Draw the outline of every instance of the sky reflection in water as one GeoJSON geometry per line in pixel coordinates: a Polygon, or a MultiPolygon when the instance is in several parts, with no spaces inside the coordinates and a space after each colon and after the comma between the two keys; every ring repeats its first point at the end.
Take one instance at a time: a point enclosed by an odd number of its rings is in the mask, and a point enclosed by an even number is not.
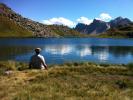
{"type": "Polygon", "coordinates": [[[8,42],[5,40],[0,40],[0,51],[1,49],[0,56],[0,60],[15,60],[19,61],[28,62],[30,58],[34,53],[34,48],[38,47],[42,48],[42,50],[41,54],[44,55],[45,58],[47,63],[50,64],[61,64],[67,62],[82,62],[87,61],[101,63],[118,63],[116,64],[123,63],[127,64],[125,63],[133,62],[133,40],[124,40],[104,39],[100,40],[98,39],[94,39],[88,38],[90,39],[51,39],[53,40],[47,39],[33,39],[25,40],[25,42],[24,43],[23,39],[9,40],[8,42]],[[117,45],[115,44],[118,43],[117,45]]]}

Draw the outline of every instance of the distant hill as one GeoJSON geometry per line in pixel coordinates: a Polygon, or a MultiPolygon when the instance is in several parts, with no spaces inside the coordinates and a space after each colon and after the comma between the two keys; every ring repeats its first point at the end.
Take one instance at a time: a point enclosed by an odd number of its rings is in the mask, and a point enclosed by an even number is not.
{"type": "Polygon", "coordinates": [[[0,6],[0,14],[1,20],[5,20],[4,21],[0,21],[1,28],[0,29],[0,37],[7,36],[5,37],[12,36],[16,37],[20,36],[19,37],[23,36],[38,37],[68,37],[79,36],[83,35],[79,33],[79,32],[72,29],[68,27],[60,25],[61,26],[57,25],[45,25],[41,23],[31,20],[27,18],[22,17],[20,14],[18,14],[4,4],[1,3],[0,6]]]}
{"type": "Polygon", "coordinates": [[[22,27],[19,26],[11,20],[7,18],[0,15],[0,37],[31,37],[32,36],[32,32],[31,32],[27,30],[22,27]]]}
{"type": "Polygon", "coordinates": [[[130,35],[133,30],[131,22],[132,23],[132,21],[131,21],[127,18],[125,18],[119,17],[115,19],[110,21],[111,22],[106,22],[99,20],[94,19],[94,20],[90,25],[80,24],[82,23],[77,24],[76,28],[75,26],[75,30],[76,30],[83,33],[95,36],[96,35],[100,35],[102,34],[103,36],[103,33],[107,35],[110,34],[120,35],[121,34],[126,34],[130,32],[130,35]],[[129,29],[131,30],[128,30],[129,29]],[[119,34],[116,34],[117,33],[119,34]]]}
{"type": "Polygon", "coordinates": [[[130,23],[130,24],[122,26],[123,25],[120,25],[116,27],[114,27],[99,35],[99,37],[110,37],[115,38],[113,37],[122,38],[133,38],[133,23],[130,23]]]}
{"type": "Polygon", "coordinates": [[[111,28],[117,27],[120,26],[126,26],[130,24],[131,23],[133,23],[127,18],[118,17],[115,19],[110,21],[109,24],[111,28]]]}
{"type": "Polygon", "coordinates": [[[110,37],[115,38],[113,37],[122,38],[133,38],[133,22],[131,21],[127,18],[126,18],[119,17],[115,19],[110,21],[109,23],[110,25],[110,29],[106,31],[99,35],[101,37],[110,37]]]}

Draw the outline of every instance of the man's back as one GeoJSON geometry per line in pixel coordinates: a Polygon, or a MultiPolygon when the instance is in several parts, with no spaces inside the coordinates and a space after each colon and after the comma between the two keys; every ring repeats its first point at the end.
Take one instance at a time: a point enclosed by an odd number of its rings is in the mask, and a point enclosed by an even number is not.
{"type": "Polygon", "coordinates": [[[42,63],[44,62],[45,64],[45,60],[43,56],[39,54],[36,54],[32,56],[30,60],[30,67],[40,69],[44,69],[44,67],[42,63]]]}

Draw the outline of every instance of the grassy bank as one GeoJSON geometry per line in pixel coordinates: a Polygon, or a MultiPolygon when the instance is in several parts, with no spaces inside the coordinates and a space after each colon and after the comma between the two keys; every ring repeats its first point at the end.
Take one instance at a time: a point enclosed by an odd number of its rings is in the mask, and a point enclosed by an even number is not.
{"type": "Polygon", "coordinates": [[[132,100],[133,98],[133,71],[132,64],[126,65],[117,65],[99,64],[101,65],[90,63],[78,63],[59,65],[54,65],[49,67],[48,71],[44,70],[31,70],[27,69],[29,65],[22,63],[18,63],[10,61],[5,61],[7,62],[0,62],[0,91],[0,99],[3,100],[132,100]],[[6,70],[14,70],[10,72],[9,73],[5,73],[6,70]]]}

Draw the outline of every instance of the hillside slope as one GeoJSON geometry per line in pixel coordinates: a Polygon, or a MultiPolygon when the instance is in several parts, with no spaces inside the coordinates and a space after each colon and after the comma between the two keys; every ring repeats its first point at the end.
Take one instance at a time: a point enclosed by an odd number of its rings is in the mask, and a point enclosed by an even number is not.
{"type": "MultiPolygon", "coordinates": [[[[82,35],[78,32],[68,27],[64,26],[51,25],[49,26],[50,25],[45,25],[41,23],[34,21],[24,17],[19,14],[18,14],[12,10],[12,9],[8,7],[4,4],[0,4],[0,15],[7,18],[4,18],[13,22],[10,23],[14,23],[18,26],[24,29],[25,30],[32,32],[33,35],[31,36],[38,37],[61,37],[70,36],[68,37],[72,36],[70,37],[74,36],[78,36],[82,35]]],[[[12,32],[11,30],[12,34],[14,34],[13,31],[12,32]]],[[[6,24],[3,25],[6,27],[6,24]]],[[[8,36],[8,32],[6,33],[8,36]]],[[[1,29],[0,32],[2,32],[1,29]]],[[[7,29],[8,30],[8,26],[7,29]]],[[[9,35],[10,37],[10,34],[9,35]]]]}
{"type": "Polygon", "coordinates": [[[115,38],[113,37],[122,38],[133,38],[133,23],[130,24],[125,26],[120,26],[113,28],[109,29],[107,32],[103,32],[105,33],[98,35],[101,37],[111,37],[115,38]]]}
{"type": "Polygon", "coordinates": [[[27,30],[22,27],[19,26],[11,20],[8,19],[8,18],[1,16],[0,17],[0,37],[31,37],[33,35],[32,32],[31,32],[27,30]]]}

